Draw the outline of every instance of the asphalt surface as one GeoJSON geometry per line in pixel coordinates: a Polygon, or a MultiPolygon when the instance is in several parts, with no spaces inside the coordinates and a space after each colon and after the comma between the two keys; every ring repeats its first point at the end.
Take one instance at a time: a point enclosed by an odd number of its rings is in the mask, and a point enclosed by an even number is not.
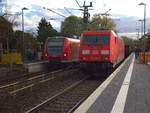
{"type": "Polygon", "coordinates": [[[134,60],[132,55],[130,58],[121,69],[108,85],[101,94],[100,93],[98,97],[96,100],[86,111],[86,113],[114,113],[113,111],[113,109],[119,96],[118,96],[121,91],[123,85],[124,87],[128,86],[127,90],[127,94],[125,98],[125,100],[123,100],[123,96],[125,95],[125,91],[124,90],[121,94],[121,98],[119,100],[120,102],[118,103],[123,103],[123,107],[119,108],[120,106],[117,102],[118,106],[116,108],[117,110],[122,109],[122,112],[118,112],[116,111],[115,113],[150,113],[150,66],[145,64],[140,64],[138,60],[136,59],[134,60]],[[130,75],[130,80],[126,85],[124,82],[127,77],[127,75],[130,75]],[[128,67],[132,67],[130,65],[131,63],[133,67],[132,69],[128,67]],[[130,74],[126,74],[129,72],[130,69],[130,74]],[[130,62],[132,61],[133,63],[130,62]]]}

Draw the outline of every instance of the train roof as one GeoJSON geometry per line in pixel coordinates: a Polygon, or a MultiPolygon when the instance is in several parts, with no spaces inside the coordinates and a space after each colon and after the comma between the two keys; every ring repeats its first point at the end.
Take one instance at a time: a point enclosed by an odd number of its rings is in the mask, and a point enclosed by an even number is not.
{"type": "Polygon", "coordinates": [[[81,40],[68,37],[60,36],[57,36],[53,37],[48,37],[48,39],[52,38],[55,39],[53,38],[58,39],[69,39],[67,40],[72,41],[81,42],[79,41],[81,40]]]}
{"type": "Polygon", "coordinates": [[[82,33],[112,33],[116,36],[117,36],[115,32],[112,30],[100,30],[96,31],[85,31],[82,33]]]}
{"type": "Polygon", "coordinates": [[[84,31],[83,34],[86,33],[84,34],[88,33],[86,34],[91,33],[93,32],[94,33],[105,33],[103,34],[107,33],[111,33],[115,36],[121,39],[122,41],[123,39],[118,36],[113,30],[100,30],[98,31],[84,31]]]}

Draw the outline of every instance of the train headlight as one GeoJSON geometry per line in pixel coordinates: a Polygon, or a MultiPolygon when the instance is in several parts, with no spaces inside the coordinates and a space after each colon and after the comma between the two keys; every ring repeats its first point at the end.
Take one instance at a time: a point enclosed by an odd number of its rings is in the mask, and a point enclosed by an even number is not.
{"type": "Polygon", "coordinates": [[[45,56],[47,57],[48,55],[46,52],[45,56]]]}
{"type": "Polygon", "coordinates": [[[82,50],[82,54],[89,54],[91,52],[88,50],[82,50]]]}
{"type": "Polygon", "coordinates": [[[105,55],[108,54],[109,54],[109,50],[101,50],[101,54],[105,55]]]}
{"type": "Polygon", "coordinates": [[[64,56],[67,56],[66,52],[65,54],[64,52],[64,56]]]}

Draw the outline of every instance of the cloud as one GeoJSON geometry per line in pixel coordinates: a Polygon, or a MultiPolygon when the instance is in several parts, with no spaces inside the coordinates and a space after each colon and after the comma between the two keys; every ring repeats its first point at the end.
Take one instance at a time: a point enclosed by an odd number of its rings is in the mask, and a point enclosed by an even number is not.
{"type": "MultiPolygon", "coordinates": [[[[58,0],[60,1],[52,0],[8,0],[8,4],[9,8],[12,12],[13,13],[21,13],[21,9],[26,6],[29,10],[24,11],[25,17],[25,23],[26,27],[25,29],[30,27],[32,28],[36,28],[41,18],[44,17],[49,21],[51,22],[52,26],[58,29],[58,27],[60,28],[61,23],[64,19],[63,17],[59,16],[56,14],[47,10],[43,9],[43,7],[49,8],[63,15],[67,16],[71,15],[63,8],[65,7],[76,16],[83,17],[83,12],[75,9],[79,9],[79,7],[75,0],[58,0]],[[49,20],[53,18],[54,20],[49,20]]],[[[89,9],[94,9],[89,11],[91,15],[91,16],[96,13],[103,13],[107,11],[111,8],[112,9],[109,13],[111,14],[113,18],[119,18],[123,16],[121,15],[127,15],[127,17],[131,16],[135,16],[138,20],[138,18],[136,17],[143,18],[144,8],[145,7],[137,5],[142,1],[140,0],[126,0],[122,1],[122,0],[86,0],[86,5],[90,5],[90,2],[92,1],[93,3],[93,7],[89,9]]],[[[150,9],[148,4],[147,6],[147,17],[150,16],[150,9]]],[[[82,0],[78,0],[79,3],[82,7],[84,1],[82,0]]],[[[150,3],[146,0],[143,0],[143,2],[149,4],[150,3]]],[[[21,15],[18,20],[21,24],[21,15]]],[[[126,24],[128,25],[128,21],[124,20],[127,22],[126,24]]],[[[134,24],[133,23],[132,28],[134,28],[133,26],[136,24],[134,24]]],[[[125,18],[128,19],[133,19],[131,18],[125,18]]],[[[126,30],[127,26],[125,29],[126,30]]]]}

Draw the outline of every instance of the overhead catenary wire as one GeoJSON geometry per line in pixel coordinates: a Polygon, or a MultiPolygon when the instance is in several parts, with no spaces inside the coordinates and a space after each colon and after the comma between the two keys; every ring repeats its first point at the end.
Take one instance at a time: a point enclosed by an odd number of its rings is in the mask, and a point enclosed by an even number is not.
{"type": "Polygon", "coordinates": [[[65,6],[64,8],[69,14],[73,15],[65,6]]]}
{"type": "Polygon", "coordinates": [[[81,7],[78,1],[79,0],[75,0],[79,7],[81,7]]]}
{"type": "Polygon", "coordinates": [[[43,8],[48,10],[56,14],[65,18],[67,17],[63,15],[55,11],[54,11],[51,9],[43,7],[43,8]]]}

